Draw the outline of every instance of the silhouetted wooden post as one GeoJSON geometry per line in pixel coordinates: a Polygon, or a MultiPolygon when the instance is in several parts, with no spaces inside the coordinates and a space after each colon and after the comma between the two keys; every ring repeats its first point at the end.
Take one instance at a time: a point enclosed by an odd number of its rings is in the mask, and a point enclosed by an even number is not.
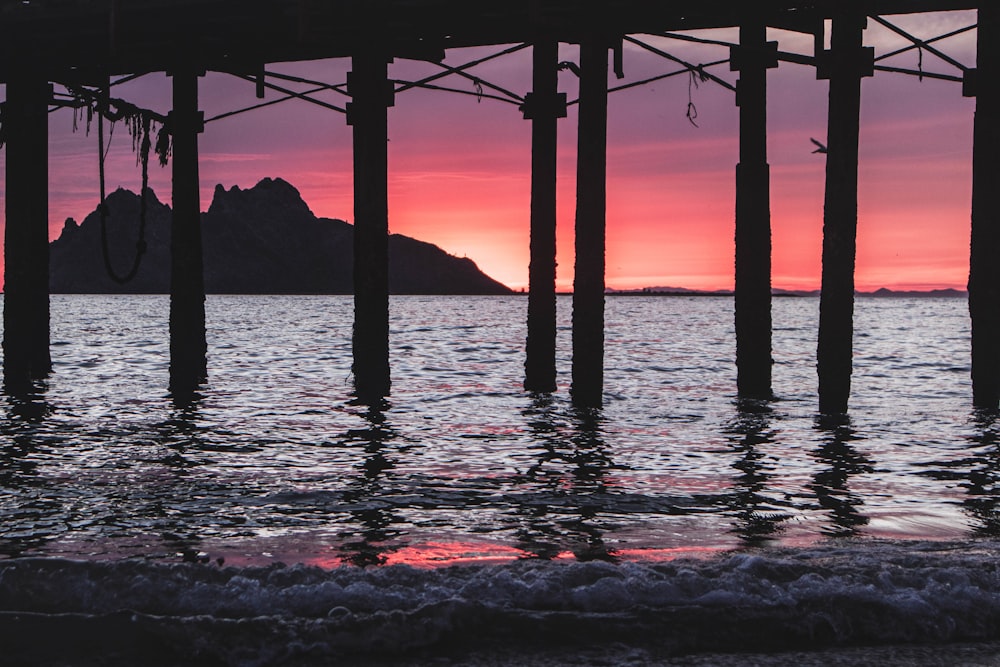
{"type": "Polygon", "coordinates": [[[972,377],[974,406],[995,410],[1000,402],[1000,159],[1000,87],[996,84],[1000,78],[1000,7],[993,3],[983,3],[979,9],[978,32],[978,53],[972,93],[977,95],[974,134],[972,217],[970,271],[968,284],[970,313],[972,322],[972,377]]]}
{"type": "Polygon", "coordinates": [[[834,15],[832,23],[831,50],[820,55],[818,77],[830,79],[825,201],[824,208],[822,285],[818,346],[819,408],[823,414],[838,414],[847,412],[851,384],[855,260],[856,252],[860,95],[862,78],[873,74],[873,50],[862,46],[866,18],[863,12],[847,8],[834,15]]]}
{"type": "Polygon", "coordinates": [[[735,314],[737,381],[738,394],[743,397],[768,399],[772,396],[771,385],[772,350],[771,331],[771,239],[769,199],[769,166],[767,162],[767,69],[777,67],[777,42],[766,42],[766,27],[762,21],[740,26],[740,46],[732,50],[731,69],[740,73],[737,90],[737,101],[740,111],[740,161],[736,169],[735,289],[735,314]]]}
{"type": "Polygon", "coordinates": [[[600,38],[583,41],[580,48],[580,96],[578,118],[578,134],[573,313],[572,403],[582,407],[596,407],[602,404],[603,381],[606,197],[607,92],[608,58],[608,43],[600,38]]]}
{"type": "Polygon", "coordinates": [[[524,388],[529,391],[550,392],[556,390],[556,366],[555,359],[556,337],[556,195],[557,119],[566,116],[566,95],[558,93],[558,42],[553,39],[540,39],[533,44],[533,90],[526,96],[523,108],[524,118],[532,120],[530,256],[527,337],[524,388]]]}
{"type": "Polygon", "coordinates": [[[388,108],[392,106],[393,92],[387,70],[388,58],[377,52],[355,54],[352,60],[352,70],[348,76],[348,89],[353,101],[348,105],[348,122],[353,129],[354,175],[354,292],[355,314],[353,341],[353,370],[356,396],[364,403],[374,404],[390,393],[389,347],[387,143],[388,108]]]}
{"type": "Polygon", "coordinates": [[[172,140],[172,193],[173,217],[171,237],[170,363],[170,391],[182,396],[195,390],[207,377],[207,354],[205,316],[205,295],[203,271],[199,187],[198,136],[204,128],[203,114],[198,109],[198,71],[192,67],[181,67],[173,72],[173,109],[168,117],[172,140]]]}
{"type": "Polygon", "coordinates": [[[6,205],[4,293],[4,382],[7,390],[17,392],[29,387],[32,380],[44,378],[51,370],[49,321],[48,246],[48,103],[51,98],[51,87],[42,74],[28,70],[13,71],[7,83],[7,98],[4,116],[4,128],[6,136],[6,205]]]}

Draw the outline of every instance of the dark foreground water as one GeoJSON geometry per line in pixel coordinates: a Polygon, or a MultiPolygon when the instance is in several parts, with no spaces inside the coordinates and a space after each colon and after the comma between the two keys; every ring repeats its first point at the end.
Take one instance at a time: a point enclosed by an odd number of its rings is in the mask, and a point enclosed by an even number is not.
{"type": "Polygon", "coordinates": [[[605,409],[581,414],[568,404],[569,300],[560,300],[560,392],[536,397],[521,391],[525,300],[517,297],[397,297],[392,300],[393,395],[381,411],[350,404],[351,299],[346,297],[208,297],[210,379],[195,405],[176,406],[167,394],[167,297],[55,296],[52,302],[54,375],[35,397],[8,397],[0,423],[0,642],[9,664],[157,664],[296,665],[390,661],[489,664],[640,664],[696,659],[727,665],[717,651],[768,651],[758,664],[808,664],[802,655],[775,652],[892,644],[854,654],[811,654],[818,664],[1000,664],[990,640],[1000,640],[1000,422],[970,409],[967,305],[960,299],[860,299],[857,305],[854,388],[850,420],[831,423],[816,416],[814,357],[818,300],[794,297],[774,301],[776,402],[740,406],[735,400],[731,298],[608,298],[605,409]]]}

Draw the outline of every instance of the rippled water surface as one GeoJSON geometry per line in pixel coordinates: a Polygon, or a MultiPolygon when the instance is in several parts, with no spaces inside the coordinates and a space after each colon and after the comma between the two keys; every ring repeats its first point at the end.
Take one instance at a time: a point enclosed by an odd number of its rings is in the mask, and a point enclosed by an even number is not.
{"type": "Polygon", "coordinates": [[[855,370],[849,423],[825,424],[816,415],[815,347],[818,299],[787,298],[774,300],[774,387],[779,399],[767,405],[739,406],[736,401],[731,298],[607,298],[606,407],[595,413],[578,413],[568,404],[570,300],[560,298],[560,389],[553,395],[528,395],[521,389],[526,300],[519,297],[393,297],[391,305],[393,394],[380,412],[350,403],[350,297],[210,296],[207,303],[210,379],[195,406],[175,406],[167,394],[167,296],[53,296],[52,304],[53,375],[44,390],[29,399],[8,397],[0,430],[0,554],[109,558],[138,555],[169,560],[197,551],[235,563],[299,562],[322,564],[497,562],[523,557],[642,560],[737,548],[745,544],[810,545],[844,537],[950,540],[1000,533],[996,508],[1000,470],[996,423],[970,409],[968,312],[962,299],[859,299],[856,308],[855,370]]]}

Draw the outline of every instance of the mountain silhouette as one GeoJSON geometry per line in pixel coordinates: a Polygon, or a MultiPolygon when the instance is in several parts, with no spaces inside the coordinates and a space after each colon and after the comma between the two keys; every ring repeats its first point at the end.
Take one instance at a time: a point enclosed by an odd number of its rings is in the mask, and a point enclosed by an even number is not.
{"type": "MultiPolygon", "coordinates": [[[[266,178],[250,189],[216,187],[210,208],[202,214],[203,258],[206,292],[244,294],[352,294],[353,248],[353,226],[345,221],[315,217],[294,187],[280,178],[266,178]]],[[[153,190],[147,190],[146,253],[135,279],[124,285],[115,284],[107,275],[101,249],[100,216],[95,210],[80,224],[68,218],[59,237],[50,243],[50,290],[54,293],[169,293],[170,276],[171,208],[158,200],[153,190]]],[[[434,245],[393,233],[389,239],[389,287],[393,294],[509,294],[513,291],[481,272],[472,260],[453,256],[434,245]]],[[[107,197],[109,216],[107,222],[110,262],[117,273],[125,273],[133,260],[138,239],[140,198],[132,192],[121,188],[107,197]]]]}

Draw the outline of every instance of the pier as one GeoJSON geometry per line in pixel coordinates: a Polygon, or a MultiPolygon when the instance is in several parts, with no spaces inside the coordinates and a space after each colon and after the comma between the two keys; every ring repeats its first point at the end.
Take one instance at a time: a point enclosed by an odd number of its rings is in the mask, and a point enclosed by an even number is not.
{"type": "MultiPolygon", "coordinates": [[[[622,77],[624,42],[652,51],[678,69],[664,76],[688,75],[732,89],[739,112],[739,162],[734,167],[736,391],[741,398],[772,398],[770,167],[767,152],[767,72],[787,63],[811,67],[829,86],[820,314],[817,354],[819,412],[836,415],[848,412],[851,383],[862,80],[879,72],[954,82],[956,94],[976,98],[969,288],[973,406],[993,410],[1000,407],[1000,167],[1000,8],[985,0],[704,0],[700,3],[636,0],[583,5],[565,0],[514,0],[500,4],[439,0],[0,0],[0,78],[7,92],[0,117],[7,161],[3,356],[5,388],[15,393],[50,374],[48,260],[48,111],[58,107],[88,108],[107,118],[131,117],[161,124],[170,142],[173,218],[170,318],[170,391],[179,395],[194,393],[211,373],[206,344],[197,140],[208,127],[198,101],[199,78],[206,72],[224,72],[255,83],[258,98],[268,89],[329,108],[352,128],[354,173],[354,294],[353,373],[357,400],[373,406],[390,394],[388,251],[388,112],[398,94],[412,87],[445,88],[431,81],[466,73],[484,58],[456,67],[441,63],[449,49],[492,46],[502,48],[494,58],[528,47],[532,52],[532,89],[522,96],[475,77],[478,96],[514,101],[531,128],[530,256],[524,389],[535,393],[556,391],[556,151],[559,122],[576,105],[578,117],[571,397],[578,407],[600,407],[603,383],[608,95],[621,88],[608,85],[610,73],[622,77]],[[978,9],[977,33],[978,55],[974,68],[950,57],[938,43],[954,34],[917,37],[894,24],[895,15],[978,9]],[[346,85],[298,81],[343,92],[351,101],[342,108],[289,89],[267,66],[276,62],[350,58],[351,68],[346,85]],[[165,116],[108,97],[111,85],[153,72],[166,72],[172,80],[172,111],[165,116]],[[739,77],[736,84],[642,41],[648,35],[729,47],[728,67],[739,77]],[[865,44],[865,27],[874,21],[928,55],[928,68],[910,69],[880,64],[888,56],[865,44]],[[416,82],[392,81],[387,67],[395,58],[440,63],[441,74],[416,82]],[[813,54],[789,53],[767,37],[768,27],[812,36],[813,54]],[[579,100],[558,90],[558,70],[570,66],[580,79],[579,100]],[[738,39],[731,44],[703,39],[696,30],[738,28],[738,39]],[[579,63],[559,63],[559,44],[579,45],[579,63]]],[[[250,112],[260,104],[250,100],[229,114],[250,112]]]]}

